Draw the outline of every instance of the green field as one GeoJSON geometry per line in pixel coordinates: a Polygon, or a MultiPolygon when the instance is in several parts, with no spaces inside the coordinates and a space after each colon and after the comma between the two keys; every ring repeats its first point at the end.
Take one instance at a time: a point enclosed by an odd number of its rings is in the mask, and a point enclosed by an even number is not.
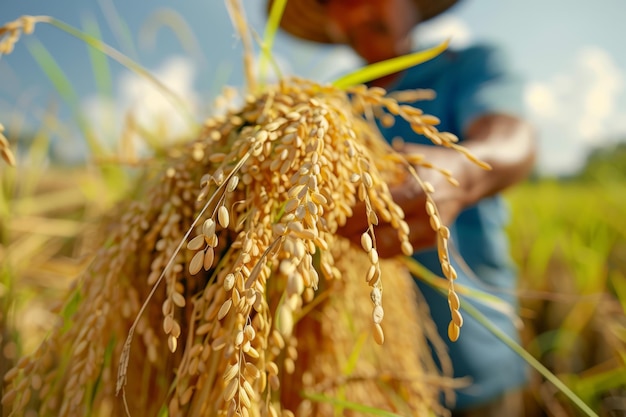
{"type": "MultiPolygon", "coordinates": [[[[519,294],[522,301],[522,315],[525,325],[523,332],[525,348],[555,373],[595,410],[619,410],[625,398],[626,374],[626,241],[626,184],[616,178],[566,181],[542,180],[525,183],[508,192],[507,197],[511,205],[512,221],[509,230],[513,255],[521,274],[519,294]]],[[[535,376],[530,390],[535,402],[553,415],[576,415],[574,411],[551,386],[535,376]]]]}

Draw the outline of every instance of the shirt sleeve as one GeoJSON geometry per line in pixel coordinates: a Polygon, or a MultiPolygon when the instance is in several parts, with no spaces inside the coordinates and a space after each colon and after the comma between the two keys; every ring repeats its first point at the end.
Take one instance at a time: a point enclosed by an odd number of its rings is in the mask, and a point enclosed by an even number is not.
{"type": "Polygon", "coordinates": [[[504,113],[524,117],[524,108],[522,99],[523,87],[523,80],[511,70],[507,57],[502,50],[493,46],[478,46],[466,50],[459,58],[456,66],[455,89],[456,100],[455,105],[456,124],[460,132],[465,132],[470,123],[476,118],[482,115],[492,113],[504,113]]]}

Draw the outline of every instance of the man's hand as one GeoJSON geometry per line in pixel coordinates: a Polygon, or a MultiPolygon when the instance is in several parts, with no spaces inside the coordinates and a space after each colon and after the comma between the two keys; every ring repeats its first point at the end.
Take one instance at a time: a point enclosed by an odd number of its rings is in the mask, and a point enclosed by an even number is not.
{"type": "MultiPolygon", "coordinates": [[[[445,147],[409,144],[405,145],[404,153],[415,153],[424,155],[424,160],[439,168],[447,169],[458,182],[458,186],[452,185],[445,176],[433,169],[418,168],[418,174],[422,180],[430,183],[436,191],[431,196],[438,210],[440,220],[443,225],[451,225],[463,209],[476,203],[483,198],[497,193],[526,177],[532,168],[535,155],[535,141],[533,129],[525,122],[515,117],[499,114],[489,114],[478,118],[469,126],[465,135],[466,140],[461,144],[480,160],[489,164],[493,168],[489,172],[479,167],[457,151],[445,147]]],[[[390,189],[394,200],[403,210],[410,229],[409,239],[415,251],[433,246],[436,242],[436,234],[430,225],[430,219],[426,211],[426,195],[414,179],[410,178],[404,183],[390,189]]],[[[374,229],[378,254],[382,257],[392,257],[402,253],[396,230],[389,224],[381,223],[374,229]]],[[[368,229],[365,204],[359,202],[353,209],[353,216],[347,220],[347,224],[338,230],[339,234],[359,244],[361,234],[368,229]]]]}

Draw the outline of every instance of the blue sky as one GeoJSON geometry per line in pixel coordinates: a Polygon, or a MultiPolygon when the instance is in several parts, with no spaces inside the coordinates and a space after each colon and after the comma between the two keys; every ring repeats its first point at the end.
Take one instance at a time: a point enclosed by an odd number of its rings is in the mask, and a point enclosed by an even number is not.
{"type": "MultiPolygon", "coordinates": [[[[626,32],[623,18],[626,14],[626,2],[622,0],[464,0],[448,12],[416,30],[416,37],[424,44],[451,37],[457,47],[485,41],[500,44],[508,53],[512,66],[525,80],[525,99],[529,119],[537,126],[540,136],[540,152],[538,170],[544,173],[569,173],[580,167],[588,150],[626,136],[626,54],[622,45],[626,32]]],[[[48,14],[80,28],[90,21],[97,22],[104,40],[137,60],[192,103],[199,116],[207,115],[208,105],[224,85],[240,86],[243,80],[241,44],[234,34],[223,0],[53,0],[0,0],[0,22],[6,22],[25,14],[48,14]],[[178,17],[196,41],[182,43],[171,29],[159,23],[159,16],[178,17]],[[123,40],[120,29],[124,24],[130,28],[130,43],[123,40]]],[[[152,118],[174,113],[160,96],[146,83],[115,63],[111,64],[112,86],[106,97],[99,96],[86,46],[51,26],[39,25],[33,35],[19,42],[14,53],[0,59],[0,120],[10,133],[21,128],[20,115],[26,115],[25,123],[33,128],[41,124],[44,110],[57,102],[61,118],[71,120],[70,111],[32,57],[30,50],[39,42],[47,48],[73,83],[82,109],[100,126],[104,137],[116,137],[124,111],[133,108],[138,118],[147,122],[152,118]]],[[[280,36],[275,47],[283,71],[324,81],[359,65],[359,61],[345,48],[320,47],[280,36]]],[[[262,32],[264,23],[263,2],[259,0],[243,0],[249,21],[258,32],[262,32]]],[[[185,128],[182,120],[172,120],[169,125],[173,133],[185,128]]]]}

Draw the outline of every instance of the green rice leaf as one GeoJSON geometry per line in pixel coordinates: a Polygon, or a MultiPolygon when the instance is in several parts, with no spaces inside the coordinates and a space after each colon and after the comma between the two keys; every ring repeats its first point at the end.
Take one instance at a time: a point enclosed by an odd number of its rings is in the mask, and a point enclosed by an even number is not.
{"type": "Polygon", "coordinates": [[[287,0],[275,0],[272,5],[268,21],[266,25],[262,42],[262,52],[260,58],[259,66],[261,85],[265,84],[267,68],[267,62],[272,60],[271,53],[276,33],[278,30],[279,26],[286,4],[287,0]]]}
{"type": "Polygon", "coordinates": [[[117,41],[121,46],[123,52],[136,60],[138,59],[138,54],[135,47],[132,33],[124,18],[120,15],[115,6],[113,0],[97,0],[103,15],[108,25],[111,29],[117,41]]]}
{"type": "Polygon", "coordinates": [[[105,152],[96,139],[88,123],[85,119],[80,108],[79,99],[77,94],[72,84],[56,61],[44,45],[35,38],[31,38],[26,44],[30,52],[33,57],[52,83],[65,102],[69,105],[81,131],[93,153],[97,155],[101,155],[105,152]]]}
{"type": "Polygon", "coordinates": [[[360,84],[363,84],[371,81],[394,73],[399,72],[432,59],[439,55],[447,49],[449,41],[446,41],[432,48],[398,57],[372,64],[366,66],[343,76],[334,81],[333,85],[338,88],[346,88],[360,84]]]}
{"type": "MultiPolygon", "coordinates": [[[[112,91],[112,79],[108,61],[105,55],[90,47],[88,48],[94,79],[95,79],[99,95],[107,97],[111,95],[112,91]]],[[[83,21],[84,32],[97,39],[101,39],[101,33],[97,21],[93,16],[88,16],[83,21]]]]}
{"type": "Polygon", "coordinates": [[[156,10],[150,15],[142,26],[139,33],[139,45],[143,48],[154,49],[157,44],[157,34],[161,28],[166,27],[170,29],[177,38],[179,42],[188,55],[193,56],[198,60],[204,60],[202,49],[198,40],[190,28],[184,17],[176,11],[170,8],[161,8],[156,10]]]}

